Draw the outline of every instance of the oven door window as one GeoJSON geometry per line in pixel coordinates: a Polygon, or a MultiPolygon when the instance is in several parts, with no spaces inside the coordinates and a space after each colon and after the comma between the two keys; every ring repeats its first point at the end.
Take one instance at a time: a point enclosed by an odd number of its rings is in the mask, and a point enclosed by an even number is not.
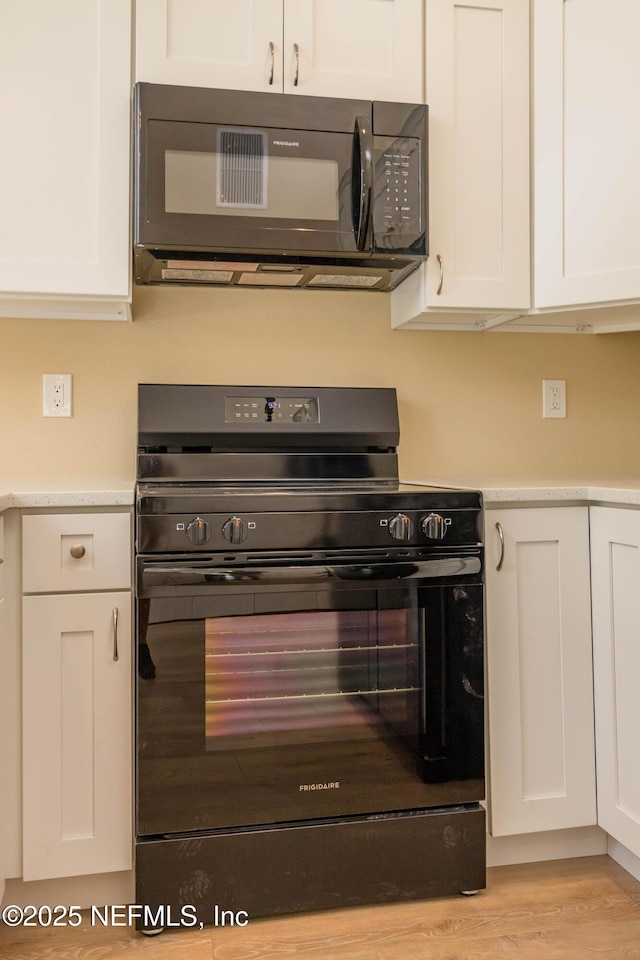
{"type": "Polygon", "coordinates": [[[192,595],[161,596],[138,600],[139,642],[137,783],[139,835],[155,835],[367,814],[476,800],[482,798],[482,588],[479,584],[456,588],[445,585],[347,583],[307,586],[217,585],[192,595]],[[463,756],[448,766],[445,758],[455,739],[463,742],[463,756]],[[456,623],[467,636],[448,637],[449,625],[456,623]],[[466,780],[453,786],[450,775],[466,780]]]}
{"type": "Polygon", "coordinates": [[[409,625],[406,609],[357,610],[273,613],[238,617],[209,618],[205,622],[205,722],[206,750],[227,750],[230,736],[246,747],[248,737],[259,735],[262,747],[309,743],[309,739],[351,740],[375,737],[385,717],[393,718],[408,732],[415,716],[418,687],[418,649],[415,624],[409,625]]]}

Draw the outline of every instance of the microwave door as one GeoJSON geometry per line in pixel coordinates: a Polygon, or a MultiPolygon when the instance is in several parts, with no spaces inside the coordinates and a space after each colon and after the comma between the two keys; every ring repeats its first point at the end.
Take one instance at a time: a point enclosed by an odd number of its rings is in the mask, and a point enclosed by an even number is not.
{"type": "Polygon", "coordinates": [[[140,178],[137,243],[221,250],[261,250],[282,253],[357,253],[356,240],[368,242],[373,174],[370,123],[363,118],[360,134],[306,131],[160,120],[148,120],[146,178],[140,178]],[[363,158],[357,173],[360,197],[357,205],[351,196],[356,152],[363,158]]]}

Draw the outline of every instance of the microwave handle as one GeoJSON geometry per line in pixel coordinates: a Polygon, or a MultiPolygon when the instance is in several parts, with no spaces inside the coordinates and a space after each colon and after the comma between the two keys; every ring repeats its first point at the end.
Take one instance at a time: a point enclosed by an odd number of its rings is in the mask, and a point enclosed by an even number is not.
{"type": "Polygon", "coordinates": [[[371,211],[371,202],[373,186],[373,137],[370,118],[361,115],[356,117],[354,129],[352,172],[352,206],[354,237],[357,250],[364,251],[369,231],[371,211]]]}

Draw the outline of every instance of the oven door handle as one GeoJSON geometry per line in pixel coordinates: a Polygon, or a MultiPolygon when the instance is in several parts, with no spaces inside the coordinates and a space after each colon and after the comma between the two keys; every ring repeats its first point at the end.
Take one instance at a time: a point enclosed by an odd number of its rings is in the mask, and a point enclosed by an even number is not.
{"type": "Polygon", "coordinates": [[[442,558],[420,561],[400,561],[392,563],[366,563],[314,566],[267,566],[223,567],[183,564],[167,565],[151,564],[143,566],[142,579],[144,586],[172,586],[236,584],[295,584],[343,581],[397,581],[471,575],[481,572],[481,562],[479,556],[442,558]]]}

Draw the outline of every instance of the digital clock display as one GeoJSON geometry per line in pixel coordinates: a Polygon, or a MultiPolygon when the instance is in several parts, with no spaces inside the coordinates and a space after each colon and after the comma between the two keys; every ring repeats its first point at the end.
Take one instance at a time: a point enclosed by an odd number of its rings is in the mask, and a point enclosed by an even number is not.
{"type": "Polygon", "coordinates": [[[316,423],[320,422],[318,397],[247,397],[237,396],[225,398],[225,423],[316,423]]]}

